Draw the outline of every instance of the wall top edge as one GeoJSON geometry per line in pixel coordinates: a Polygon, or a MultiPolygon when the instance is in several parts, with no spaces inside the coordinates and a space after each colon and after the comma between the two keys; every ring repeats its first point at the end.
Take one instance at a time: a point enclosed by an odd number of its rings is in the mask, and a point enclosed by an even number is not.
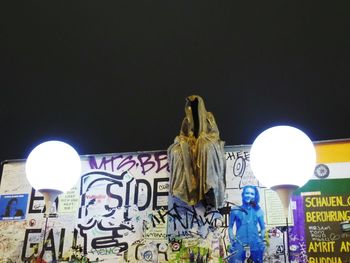
{"type": "MultiPolygon", "coordinates": [[[[89,158],[89,156],[97,156],[99,155],[110,156],[118,154],[126,155],[129,154],[153,153],[160,152],[166,152],[166,150],[147,150],[145,151],[122,152],[104,153],[96,153],[80,155],[81,158],[84,159],[89,158]]],[[[333,139],[327,140],[314,141],[312,142],[316,145],[327,144],[350,143],[350,138],[345,138],[343,139],[333,139]]],[[[252,144],[242,144],[240,145],[226,145],[224,146],[225,152],[228,152],[236,150],[245,150],[250,148],[252,144]]],[[[9,159],[1,162],[0,165],[2,166],[5,164],[25,161],[27,159],[9,159]]]]}

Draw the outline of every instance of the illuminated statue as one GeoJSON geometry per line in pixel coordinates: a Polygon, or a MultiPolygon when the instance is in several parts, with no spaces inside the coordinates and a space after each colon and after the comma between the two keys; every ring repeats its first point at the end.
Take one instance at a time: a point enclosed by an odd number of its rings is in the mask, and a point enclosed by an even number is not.
{"type": "Polygon", "coordinates": [[[194,205],[201,201],[215,208],[222,206],[224,198],[225,188],[225,168],[226,162],[224,148],[224,142],[220,140],[219,131],[212,113],[206,111],[203,99],[199,96],[193,95],[186,99],[185,111],[186,115],[182,123],[180,134],[176,137],[174,142],[168,149],[168,159],[170,167],[170,191],[172,195],[177,197],[183,201],[190,205],[194,205]]]}
{"type": "Polygon", "coordinates": [[[265,247],[264,240],[265,232],[264,213],[259,204],[260,199],[257,187],[253,186],[244,186],[242,193],[242,205],[238,207],[232,207],[230,214],[229,225],[229,236],[231,244],[229,262],[232,263],[244,262],[249,259],[256,263],[263,262],[263,256],[265,247]],[[234,225],[236,230],[234,235],[234,225]]]}

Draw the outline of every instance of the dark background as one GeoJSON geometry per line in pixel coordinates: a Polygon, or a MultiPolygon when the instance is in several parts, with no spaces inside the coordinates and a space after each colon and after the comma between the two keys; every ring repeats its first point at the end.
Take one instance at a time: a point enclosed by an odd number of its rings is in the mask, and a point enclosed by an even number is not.
{"type": "Polygon", "coordinates": [[[296,126],[308,134],[313,141],[350,138],[349,72],[350,66],[350,1],[288,1],[165,1],[29,1],[1,4],[0,9],[0,84],[1,92],[0,109],[1,131],[0,160],[26,158],[32,148],[39,143],[49,139],[59,139],[70,143],[81,154],[158,150],[166,149],[178,133],[184,113],[185,98],[192,94],[202,95],[208,110],[214,113],[225,145],[251,144],[256,136],[265,129],[275,124],[287,124],[296,126]]]}

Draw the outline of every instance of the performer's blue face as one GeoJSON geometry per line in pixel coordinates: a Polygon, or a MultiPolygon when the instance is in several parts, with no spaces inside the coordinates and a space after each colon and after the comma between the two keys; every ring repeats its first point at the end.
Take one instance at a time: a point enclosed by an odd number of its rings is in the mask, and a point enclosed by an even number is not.
{"type": "Polygon", "coordinates": [[[255,192],[253,188],[247,187],[249,188],[246,188],[243,194],[243,203],[247,203],[246,204],[250,202],[251,201],[255,201],[255,192]]]}

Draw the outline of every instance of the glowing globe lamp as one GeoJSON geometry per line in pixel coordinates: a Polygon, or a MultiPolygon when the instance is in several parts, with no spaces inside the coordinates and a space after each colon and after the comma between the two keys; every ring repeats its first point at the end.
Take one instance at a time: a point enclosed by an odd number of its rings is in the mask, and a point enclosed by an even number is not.
{"type": "Polygon", "coordinates": [[[296,128],[288,126],[275,126],[264,131],[254,140],[250,153],[251,168],[255,176],[261,184],[276,191],[280,198],[284,208],[285,215],[287,216],[291,193],[299,187],[303,186],[309,179],[313,175],[316,163],[316,154],[314,146],[312,142],[306,134],[296,128]]]}
{"type": "Polygon", "coordinates": [[[59,194],[61,194],[71,189],[75,184],[80,176],[81,168],[81,162],[78,153],[69,145],[60,141],[48,141],[39,145],[32,150],[27,159],[25,169],[27,178],[32,187],[41,193],[44,197],[46,208],[46,215],[56,214],[55,206],[53,203],[59,194]]]}

